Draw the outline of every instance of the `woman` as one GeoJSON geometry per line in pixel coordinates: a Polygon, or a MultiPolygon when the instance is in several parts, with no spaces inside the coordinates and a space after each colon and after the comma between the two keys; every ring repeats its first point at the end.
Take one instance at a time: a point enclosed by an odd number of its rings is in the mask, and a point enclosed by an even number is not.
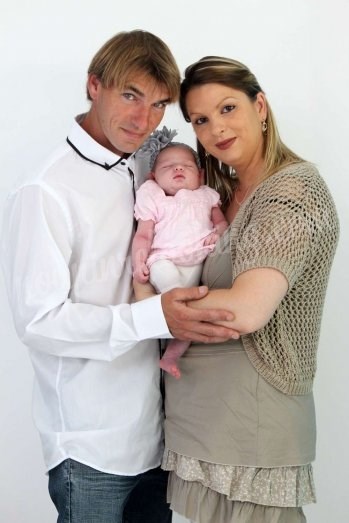
{"type": "Polygon", "coordinates": [[[231,309],[236,318],[230,325],[241,333],[241,340],[213,346],[193,344],[181,360],[181,381],[166,375],[166,449],[163,466],[171,471],[168,493],[172,508],[193,521],[203,523],[290,523],[307,521],[301,506],[315,501],[311,464],[315,456],[315,417],[312,391],[322,310],[328,278],[338,238],[339,226],[334,203],[323,180],[314,166],[304,161],[282,143],[267,99],[256,79],[246,66],[234,60],[212,56],[203,58],[187,68],[181,88],[180,104],[185,119],[191,123],[196,134],[200,159],[206,163],[207,184],[220,192],[226,216],[230,225],[205,263],[202,281],[211,289],[209,295],[191,306],[231,309]]]}

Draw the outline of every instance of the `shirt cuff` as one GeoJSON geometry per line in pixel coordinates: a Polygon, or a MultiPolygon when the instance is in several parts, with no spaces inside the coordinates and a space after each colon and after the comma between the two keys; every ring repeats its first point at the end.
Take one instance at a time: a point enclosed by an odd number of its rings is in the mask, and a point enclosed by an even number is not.
{"type": "Polygon", "coordinates": [[[139,339],[166,338],[173,338],[168,328],[163,312],[161,302],[161,296],[160,294],[150,298],[139,301],[131,304],[132,314],[135,329],[139,336],[139,339]]]}
{"type": "Polygon", "coordinates": [[[120,354],[132,348],[137,342],[148,339],[174,338],[169,331],[163,312],[161,304],[161,294],[132,304],[121,304],[114,306],[110,306],[113,316],[109,344],[120,354]]]}

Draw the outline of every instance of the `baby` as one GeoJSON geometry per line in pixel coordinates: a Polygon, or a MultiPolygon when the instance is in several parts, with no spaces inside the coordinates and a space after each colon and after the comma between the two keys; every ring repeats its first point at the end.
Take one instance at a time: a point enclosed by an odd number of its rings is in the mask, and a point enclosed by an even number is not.
{"type": "MultiPolygon", "coordinates": [[[[216,242],[228,225],[220,208],[220,196],[216,191],[202,184],[203,174],[197,153],[187,144],[171,141],[176,132],[167,130],[165,126],[162,131],[155,131],[146,144],[142,147],[142,151],[150,151],[150,179],[142,184],[136,193],[135,214],[138,225],[132,247],[133,273],[135,282],[143,284],[149,281],[159,294],[174,288],[196,286],[200,280],[203,260],[214,248],[216,242]]],[[[170,341],[164,354],[160,361],[160,367],[176,378],[181,377],[177,361],[191,343],[174,339],[170,341]]]]}

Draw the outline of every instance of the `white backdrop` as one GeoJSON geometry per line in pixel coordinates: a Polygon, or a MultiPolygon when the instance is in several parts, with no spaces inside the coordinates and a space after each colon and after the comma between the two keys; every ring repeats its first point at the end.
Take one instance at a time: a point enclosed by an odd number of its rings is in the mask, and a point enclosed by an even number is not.
{"type": "MultiPolygon", "coordinates": [[[[120,30],[140,28],[154,32],[169,44],[182,71],[190,63],[207,54],[225,55],[245,62],[255,72],[273,107],[284,141],[302,156],[316,163],[329,186],[336,202],[341,222],[341,238],[331,276],[323,319],[315,393],[317,407],[318,439],[315,469],[318,503],[305,509],[309,523],[345,523],[349,522],[347,471],[348,467],[349,416],[346,397],[349,367],[347,345],[344,339],[347,316],[349,240],[348,194],[349,184],[348,150],[349,128],[349,36],[347,28],[349,17],[349,0],[224,0],[216,2],[177,0],[171,3],[152,0],[123,2],[108,0],[45,1],[41,0],[0,0],[1,126],[0,180],[1,202],[16,179],[31,170],[67,133],[74,115],[85,110],[85,75],[90,59],[104,41],[120,30]]],[[[49,499],[39,439],[31,419],[32,370],[25,347],[16,339],[1,280],[0,308],[1,320],[0,410],[1,414],[0,446],[1,460],[0,521],[6,523],[49,523],[55,521],[55,511],[49,499]]],[[[169,109],[164,123],[178,130],[180,138],[194,144],[191,128],[181,118],[177,108],[169,109]]],[[[183,518],[175,517],[174,523],[184,522],[183,518]]]]}

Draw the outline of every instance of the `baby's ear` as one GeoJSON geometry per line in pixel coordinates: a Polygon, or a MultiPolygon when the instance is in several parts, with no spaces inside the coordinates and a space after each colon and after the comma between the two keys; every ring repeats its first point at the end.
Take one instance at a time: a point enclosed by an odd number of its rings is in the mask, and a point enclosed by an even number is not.
{"type": "Polygon", "coordinates": [[[146,177],[147,180],[154,180],[155,178],[154,172],[152,171],[150,171],[146,177]]]}
{"type": "Polygon", "coordinates": [[[199,172],[200,185],[204,185],[205,183],[205,172],[203,168],[201,168],[200,167],[199,172]]]}

